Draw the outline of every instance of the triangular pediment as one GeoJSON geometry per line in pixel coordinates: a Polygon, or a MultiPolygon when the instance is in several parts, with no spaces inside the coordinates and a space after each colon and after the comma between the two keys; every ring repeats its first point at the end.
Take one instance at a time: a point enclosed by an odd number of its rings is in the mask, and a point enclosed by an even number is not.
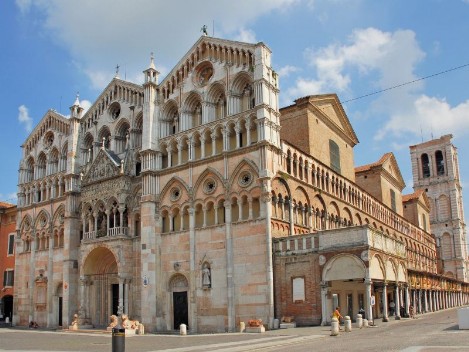
{"type": "Polygon", "coordinates": [[[382,163],[382,167],[386,172],[390,174],[393,179],[396,180],[399,186],[402,190],[405,186],[405,183],[401,173],[395,157],[393,153],[391,152],[386,154],[385,153],[385,157],[382,163]]]}
{"type": "Polygon", "coordinates": [[[34,148],[38,141],[42,141],[44,135],[49,131],[51,131],[68,136],[70,129],[70,122],[67,118],[56,111],[51,109],[44,115],[40,121],[35,127],[23,144],[23,146],[29,146],[30,149],[34,148]]]}
{"type": "Polygon", "coordinates": [[[82,184],[84,185],[116,177],[121,175],[121,163],[120,159],[116,155],[111,152],[107,151],[103,148],[101,148],[96,157],[84,176],[83,175],[82,184]]]}
{"type": "Polygon", "coordinates": [[[223,53],[217,61],[230,65],[235,63],[237,59],[235,55],[254,55],[255,48],[257,44],[253,44],[235,41],[216,38],[208,36],[202,36],[193,45],[161,82],[159,86],[163,86],[167,83],[173,84],[180,81],[182,77],[186,77],[185,73],[193,67],[195,63],[205,60],[214,60],[213,56],[215,52],[218,53],[222,52],[223,53]]]}
{"type": "Polygon", "coordinates": [[[335,94],[326,94],[322,95],[309,96],[295,100],[296,105],[308,103],[313,107],[314,114],[323,121],[327,125],[344,139],[352,147],[359,143],[358,139],[352,126],[345,112],[337,95],[335,94]]]}
{"type": "Polygon", "coordinates": [[[91,116],[95,115],[99,116],[103,114],[114,101],[119,100],[119,94],[125,96],[125,99],[130,99],[137,94],[143,94],[143,86],[138,84],[137,84],[114,77],[111,81],[102,92],[92,105],[83,116],[83,121],[87,120],[91,116]]]}

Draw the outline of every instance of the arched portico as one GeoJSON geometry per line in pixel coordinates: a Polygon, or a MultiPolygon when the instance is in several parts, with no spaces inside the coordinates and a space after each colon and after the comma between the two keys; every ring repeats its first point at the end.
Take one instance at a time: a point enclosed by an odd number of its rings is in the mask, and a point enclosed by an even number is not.
{"type": "Polygon", "coordinates": [[[322,287],[321,291],[322,305],[322,325],[330,324],[331,317],[335,304],[341,307],[343,316],[350,315],[353,320],[359,310],[365,306],[365,288],[363,283],[366,276],[366,268],[364,262],[356,256],[351,254],[340,254],[331,258],[324,266],[322,274],[322,287]]]}

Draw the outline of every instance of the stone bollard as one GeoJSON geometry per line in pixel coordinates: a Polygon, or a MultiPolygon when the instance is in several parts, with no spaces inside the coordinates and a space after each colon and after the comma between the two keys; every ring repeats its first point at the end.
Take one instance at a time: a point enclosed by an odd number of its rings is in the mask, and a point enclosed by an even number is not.
{"type": "Polygon", "coordinates": [[[339,333],[339,323],[337,318],[332,318],[331,325],[331,336],[337,336],[339,333]]]}
{"type": "Polygon", "coordinates": [[[363,321],[362,316],[361,314],[357,314],[357,319],[356,324],[357,328],[361,329],[363,325],[363,321]]]}
{"type": "Polygon", "coordinates": [[[280,324],[279,319],[274,319],[274,325],[273,323],[274,329],[279,329],[280,324]]]}
{"type": "Polygon", "coordinates": [[[187,328],[186,324],[181,324],[180,327],[180,335],[187,335],[187,328]]]}
{"type": "Polygon", "coordinates": [[[140,335],[144,335],[145,333],[144,325],[140,323],[138,326],[138,334],[140,335]]]}
{"type": "Polygon", "coordinates": [[[366,328],[369,326],[368,323],[368,319],[363,319],[363,327],[366,328]]]}
{"type": "Polygon", "coordinates": [[[345,332],[351,332],[352,330],[352,325],[351,321],[350,316],[345,316],[344,321],[344,328],[345,332]]]}
{"type": "Polygon", "coordinates": [[[245,322],[242,322],[242,320],[239,324],[239,332],[244,332],[245,330],[245,322]]]}

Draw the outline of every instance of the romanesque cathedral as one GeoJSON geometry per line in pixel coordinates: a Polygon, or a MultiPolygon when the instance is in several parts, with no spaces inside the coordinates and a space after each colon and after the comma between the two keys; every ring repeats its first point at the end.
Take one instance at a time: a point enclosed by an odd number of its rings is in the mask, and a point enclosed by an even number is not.
{"type": "Polygon", "coordinates": [[[77,96],[68,118],[50,109],[23,143],[19,172],[13,324],[26,326],[32,320],[46,327],[68,327],[77,313],[79,326],[107,327],[111,315],[125,314],[145,325],[146,332],[175,330],[184,322],[192,332],[230,332],[249,319],[260,319],[271,329],[275,319],[288,317],[299,325],[329,324],[334,306],[340,304],[344,315],[354,316],[362,310],[368,319],[398,319],[412,308],[422,313],[469,303],[468,259],[457,151],[449,135],[410,147],[415,193],[402,195],[405,184],[393,153],[386,153],[377,161],[358,167],[354,165],[354,147],[359,141],[336,94],[300,97],[290,106],[279,108],[279,77],[272,68],[270,50],[264,43],[250,44],[202,36],[186,53],[168,75],[161,80],[151,57],[142,86],[114,77],[85,114],[77,96]],[[388,306],[392,300],[398,308],[390,317],[388,306]]]}

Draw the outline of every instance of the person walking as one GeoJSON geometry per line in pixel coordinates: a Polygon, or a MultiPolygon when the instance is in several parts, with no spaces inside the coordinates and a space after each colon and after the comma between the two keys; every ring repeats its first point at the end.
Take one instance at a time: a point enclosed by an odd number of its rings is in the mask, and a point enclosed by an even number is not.
{"type": "Polygon", "coordinates": [[[332,318],[336,318],[338,321],[340,327],[340,319],[343,319],[343,317],[340,312],[340,308],[338,305],[333,313],[332,318]]]}
{"type": "Polygon", "coordinates": [[[390,315],[393,316],[395,312],[395,308],[396,308],[394,301],[391,298],[389,305],[390,311],[390,315]]]}

